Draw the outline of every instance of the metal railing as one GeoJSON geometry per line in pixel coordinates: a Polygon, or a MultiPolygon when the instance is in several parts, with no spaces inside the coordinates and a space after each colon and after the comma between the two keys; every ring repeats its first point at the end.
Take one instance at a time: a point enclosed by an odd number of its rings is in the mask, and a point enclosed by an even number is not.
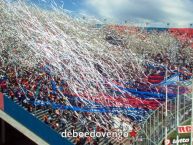
{"type": "MultiPolygon", "coordinates": [[[[153,112],[152,113],[141,126],[142,130],[138,133],[138,136],[135,142],[135,145],[157,145],[162,143],[164,139],[165,135],[165,127],[166,125],[168,129],[167,132],[169,133],[177,128],[177,100],[176,98],[172,100],[169,100],[168,103],[168,114],[167,119],[166,121],[165,114],[165,104],[161,105],[158,109],[153,112]]],[[[179,98],[179,103],[180,101],[179,108],[179,120],[180,124],[184,122],[189,119],[190,119],[191,113],[191,106],[192,108],[191,101],[191,95],[181,95],[179,98]]]]}

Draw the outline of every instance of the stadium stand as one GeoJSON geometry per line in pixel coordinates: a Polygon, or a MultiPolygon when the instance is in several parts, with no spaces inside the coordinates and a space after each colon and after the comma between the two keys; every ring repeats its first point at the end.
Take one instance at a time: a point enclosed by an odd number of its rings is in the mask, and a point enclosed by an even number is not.
{"type": "Polygon", "coordinates": [[[174,116],[171,112],[176,112],[176,100],[178,93],[182,98],[181,113],[184,113],[180,121],[184,121],[190,113],[190,97],[188,97],[191,92],[193,64],[192,33],[192,28],[183,29],[171,28],[144,28],[114,25],[95,25],[98,29],[92,29],[94,26],[72,18],[65,14],[57,11],[50,12],[28,6],[24,3],[9,5],[0,1],[0,8],[3,16],[0,24],[2,40],[0,40],[0,92],[2,93],[0,102],[1,113],[8,117],[13,118],[12,121],[17,121],[20,125],[19,129],[25,126],[26,135],[34,134],[35,138],[30,138],[40,144],[65,145],[72,144],[80,145],[89,144],[99,145],[108,144],[120,145],[141,144],[159,144],[163,139],[164,135],[164,131],[161,127],[170,121],[168,127],[170,131],[176,127],[172,121],[174,116]],[[77,132],[110,132],[114,131],[118,132],[122,131],[129,132],[129,137],[124,137],[121,141],[117,138],[97,137],[93,138],[89,137],[72,137],[62,138],[60,134],[64,131],[73,132],[74,129],[77,132]],[[168,101],[169,106],[168,110],[170,119],[164,116],[164,105],[168,101]],[[179,91],[176,89],[179,85],[179,91]],[[157,120],[154,119],[158,116],[157,120]]]}

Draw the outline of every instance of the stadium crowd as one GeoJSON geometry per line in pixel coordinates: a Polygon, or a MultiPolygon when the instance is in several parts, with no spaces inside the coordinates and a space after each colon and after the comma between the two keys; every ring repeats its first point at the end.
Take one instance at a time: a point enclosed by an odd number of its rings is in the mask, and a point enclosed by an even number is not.
{"type": "MultiPolygon", "coordinates": [[[[106,131],[113,130],[112,114],[103,114],[103,119],[95,113],[83,112],[78,112],[78,115],[75,111],[65,110],[58,108],[53,108],[53,103],[58,104],[67,105],[67,100],[70,100],[70,105],[81,107],[83,103],[82,103],[75,98],[70,97],[66,98],[65,94],[70,94],[69,89],[62,79],[58,77],[52,78],[49,74],[45,72],[40,68],[36,69],[30,68],[23,68],[17,67],[11,64],[6,67],[1,66],[1,70],[0,91],[2,92],[13,100],[17,99],[20,105],[21,105],[29,111],[35,115],[36,110],[42,109],[44,110],[48,110],[48,113],[44,115],[42,119],[46,124],[50,125],[53,129],[62,131],[68,127],[69,122],[73,123],[71,124],[69,131],[83,131],[81,132],[90,131],[97,131],[102,132],[106,131]],[[54,79],[59,89],[54,88],[51,83],[54,79]],[[78,130],[76,128],[78,123],[82,125],[78,130]],[[106,120],[110,121],[107,124],[106,120]],[[5,71],[7,73],[1,73],[5,71]]],[[[86,138],[86,139],[78,137],[76,140],[77,144],[91,144],[92,141],[96,145],[100,142],[98,138],[92,140],[90,137],[86,138]]],[[[135,128],[135,124],[130,121],[129,124],[132,124],[135,128]]]]}
{"type": "MultiPolygon", "coordinates": [[[[57,131],[63,129],[67,128],[67,123],[72,122],[71,126],[70,131],[77,129],[77,124],[81,124],[81,128],[78,130],[83,132],[88,131],[101,131],[103,132],[111,130],[115,130],[114,125],[113,118],[113,114],[109,113],[102,113],[101,112],[102,116],[97,115],[97,113],[83,112],[79,112],[57,108],[53,107],[53,105],[62,104],[63,106],[70,105],[82,108],[85,104],[75,96],[72,98],[73,94],[67,84],[63,79],[56,75],[51,75],[45,64],[38,64],[36,68],[26,67],[21,66],[13,64],[6,62],[0,61],[0,92],[2,92],[13,100],[17,99],[19,103],[27,109],[27,110],[35,115],[36,110],[42,109],[44,110],[48,109],[48,113],[43,115],[43,121],[57,131]]],[[[126,87],[128,88],[132,88],[144,91],[155,91],[154,88],[150,88],[150,85],[160,83],[165,79],[166,71],[165,67],[161,67],[156,65],[157,63],[167,67],[168,71],[168,76],[171,76],[177,72],[180,72],[180,77],[182,80],[186,80],[190,79],[193,68],[193,63],[187,61],[187,57],[183,52],[183,50],[178,50],[180,51],[177,55],[177,62],[173,62],[170,60],[169,53],[147,54],[149,60],[150,60],[154,63],[144,63],[144,67],[145,71],[141,78],[134,78],[132,83],[128,83],[126,87]]],[[[88,138],[84,138],[76,137],[76,145],[91,144],[95,145],[99,144],[99,138],[93,139],[89,137],[88,138]]],[[[134,129],[135,131],[138,127],[138,124],[131,118],[127,118],[127,115],[122,114],[121,118],[125,118],[134,129]]],[[[5,58],[10,57],[4,51],[4,54],[5,58]]]]}

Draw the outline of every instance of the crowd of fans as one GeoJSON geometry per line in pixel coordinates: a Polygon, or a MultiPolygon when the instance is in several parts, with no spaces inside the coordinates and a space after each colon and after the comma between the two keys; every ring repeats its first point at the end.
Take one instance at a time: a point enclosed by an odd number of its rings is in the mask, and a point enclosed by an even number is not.
{"type": "MultiPolygon", "coordinates": [[[[0,84],[0,91],[7,95],[11,97],[11,99],[17,98],[19,103],[23,106],[28,109],[29,112],[34,113],[35,110],[42,109],[48,109],[48,114],[43,115],[43,121],[51,126],[54,130],[58,130],[66,128],[67,122],[72,122],[72,126],[71,131],[76,130],[77,124],[81,124],[81,131],[105,131],[114,129],[113,122],[113,116],[110,112],[109,114],[104,113],[101,118],[97,113],[82,112],[78,112],[53,108],[52,103],[66,105],[72,104],[70,105],[74,106],[83,107],[84,103],[77,99],[69,96],[73,94],[65,81],[58,76],[57,75],[53,76],[49,72],[45,70],[44,65],[40,64],[35,68],[25,67],[7,63],[5,66],[5,63],[1,61],[0,64],[0,73],[1,77],[0,84]]],[[[159,83],[164,80],[166,73],[166,68],[160,66],[155,64],[160,64],[163,66],[167,66],[168,72],[168,77],[176,73],[176,72],[180,72],[180,76],[182,80],[186,80],[190,79],[193,67],[192,63],[187,62],[186,57],[182,51],[184,50],[179,50],[178,57],[178,62],[171,62],[170,58],[168,53],[149,54],[149,58],[154,62],[153,65],[148,65],[152,63],[144,63],[145,71],[141,78],[136,78],[133,82],[128,84],[126,87],[131,88],[138,88],[138,90],[148,91],[152,91],[152,88],[148,87],[153,83],[159,83]],[[150,76],[158,76],[155,82],[148,78],[150,76]]],[[[92,140],[91,138],[83,139],[78,137],[76,140],[77,144],[84,144],[86,141],[89,145],[92,141],[94,144],[99,144],[99,138],[92,140]]],[[[132,119],[129,119],[129,123],[135,128],[136,124],[134,123],[132,119]]],[[[123,114],[121,118],[127,118],[123,114]]],[[[4,55],[6,56],[6,51],[4,55]]]]}
{"type": "MultiPolygon", "coordinates": [[[[7,64],[6,68],[1,61],[1,68],[0,66],[1,74],[0,91],[9,96],[13,99],[17,98],[19,103],[26,108],[32,113],[39,109],[48,109],[48,114],[43,115],[43,121],[51,126],[54,130],[61,130],[61,128],[65,129],[68,122],[72,122],[70,130],[76,130],[77,124],[81,124],[81,128],[79,131],[85,132],[86,131],[101,131],[114,130],[112,114],[103,114],[102,117],[97,115],[97,113],[81,112],[77,113],[69,110],[55,109],[53,108],[52,103],[61,104],[65,106],[69,103],[73,106],[81,107],[83,103],[75,97],[69,97],[71,93],[70,90],[64,80],[57,76],[53,76],[44,70],[44,66],[40,65],[35,68],[22,67],[12,64],[7,64]],[[54,82],[56,83],[57,89],[54,88],[53,83],[54,82]],[[68,94],[69,96],[64,95],[68,94]],[[108,120],[108,122],[105,121],[108,120]]],[[[177,71],[181,71],[183,80],[189,79],[191,74],[192,69],[192,65],[185,65],[185,58],[181,56],[182,60],[184,60],[181,64],[171,64],[169,59],[167,59],[167,53],[165,57],[159,53],[151,58],[155,60],[153,61],[163,64],[167,64],[169,69],[168,76],[172,75],[177,71]],[[177,70],[177,66],[181,66],[179,70],[177,70]]],[[[161,67],[153,68],[146,66],[145,76],[156,75],[165,76],[165,69],[161,67]]],[[[135,88],[139,88],[143,90],[150,91],[147,86],[149,82],[148,83],[144,82],[137,78],[132,85],[130,84],[126,87],[135,88]]],[[[99,143],[99,138],[94,139],[90,138],[82,138],[76,137],[76,144],[85,144],[83,143],[91,144],[91,142],[96,145],[99,143]]],[[[132,124],[133,127],[135,127],[135,123],[130,120],[129,124],[132,124]]],[[[164,79],[163,77],[161,81],[164,79]]]]}
{"type": "MultiPolygon", "coordinates": [[[[44,71],[42,67],[36,68],[20,67],[16,65],[10,64],[6,65],[6,67],[2,66],[1,62],[1,68],[0,91],[11,98],[13,100],[17,99],[19,103],[29,111],[35,115],[35,112],[40,109],[47,110],[48,113],[44,115],[42,119],[45,123],[50,125],[53,129],[62,131],[67,128],[70,122],[72,123],[69,131],[76,130],[78,124],[82,125],[78,130],[83,132],[88,131],[98,131],[102,132],[111,130],[114,130],[112,114],[108,114],[104,113],[101,118],[97,113],[82,112],[78,112],[56,108],[53,108],[52,103],[66,105],[69,103],[73,106],[77,106],[81,107],[83,103],[79,101],[74,97],[68,97],[64,95],[66,94],[70,95],[70,91],[67,85],[63,80],[58,77],[54,76],[53,77],[44,71]],[[58,89],[53,88],[52,83],[50,83],[54,80],[58,89]]],[[[91,144],[92,141],[95,145],[99,143],[99,138],[91,139],[90,137],[86,139],[78,137],[76,140],[77,144],[85,144],[83,143],[91,144]]],[[[129,124],[133,124],[135,128],[135,124],[131,120],[127,119],[129,120],[129,124]]]]}
{"type": "MultiPolygon", "coordinates": [[[[60,133],[71,124],[70,130],[89,131],[95,130],[100,131],[106,131],[115,130],[114,116],[120,118],[122,122],[127,122],[134,130],[138,130],[139,124],[138,119],[134,118],[126,112],[120,109],[121,112],[115,113],[110,112],[106,113],[76,110],[65,108],[65,106],[73,106],[79,108],[89,108],[96,107],[95,103],[102,104],[101,106],[131,107],[147,111],[158,108],[164,101],[157,100],[152,103],[152,100],[143,100],[138,96],[124,96],[120,90],[112,97],[113,93],[116,92],[114,86],[120,86],[139,91],[164,93],[165,89],[152,86],[161,82],[175,74],[180,73],[180,80],[189,80],[192,74],[193,66],[193,50],[189,44],[189,39],[185,42],[181,42],[167,32],[151,32],[153,33],[144,32],[135,27],[131,29],[126,26],[108,26],[99,30],[91,30],[89,24],[72,18],[66,14],[54,9],[52,12],[29,6],[24,2],[9,4],[2,2],[0,6],[2,19],[0,21],[0,92],[14,100],[24,107],[35,116],[38,110],[44,110],[45,112],[41,119],[47,124],[60,133]],[[144,104],[145,101],[150,103],[144,104]]],[[[85,139],[77,137],[76,142],[78,144],[90,143],[99,144],[100,138],[93,139],[89,138],[85,139]]],[[[142,113],[142,117],[150,114],[142,113]]],[[[121,125],[117,128],[123,129],[121,125]]]]}

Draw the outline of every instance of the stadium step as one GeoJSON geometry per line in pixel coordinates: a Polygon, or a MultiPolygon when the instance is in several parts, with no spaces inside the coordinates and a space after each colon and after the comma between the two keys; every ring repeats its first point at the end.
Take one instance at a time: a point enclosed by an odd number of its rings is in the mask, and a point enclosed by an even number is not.
{"type": "Polygon", "coordinates": [[[100,138],[99,141],[99,145],[102,145],[110,143],[108,142],[110,141],[106,139],[108,138],[100,138]]]}
{"type": "Polygon", "coordinates": [[[121,142],[122,143],[125,145],[129,140],[128,138],[124,138],[121,142]]]}
{"type": "Polygon", "coordinates": [[[45,112],[35,116],[41,120],[43,120],[43,116],[48,114],[48,111],[45,112]]]}
{"type": "Polygon", "coordinates": [[[35,109],[34,112],[33,110],[34,114],[37,114],[41,112],[43,110],[41,109],[37,109],[39,108],[35,109]]]}
{"type": "Polygon", "coordinates": [[[40,119],[45,115],[47,114],[49,109],[43,110],[45,109],[40,109],[34,112],[34,113],[36,117],[40,119]]]}
{"type": "Polygon", "coordinates": [[[58,129],[57,132],[60,133],[64,131],[65,129],[65,127],[62,127],[58,129]]]}
{"type": "Polygon", "coordinates": [[[72,137],[68,137],[68,138],[71,142],[75,144],[76,143],[76,139],[72,137]]]}
{"type": "Polygon", "coordinates": [[[15,98],[13,99],[14,103],[15,103],[20,106],[26,110],[29,110],[24,106],[22,106],[22,105],[17,98],[15,98]]]}

